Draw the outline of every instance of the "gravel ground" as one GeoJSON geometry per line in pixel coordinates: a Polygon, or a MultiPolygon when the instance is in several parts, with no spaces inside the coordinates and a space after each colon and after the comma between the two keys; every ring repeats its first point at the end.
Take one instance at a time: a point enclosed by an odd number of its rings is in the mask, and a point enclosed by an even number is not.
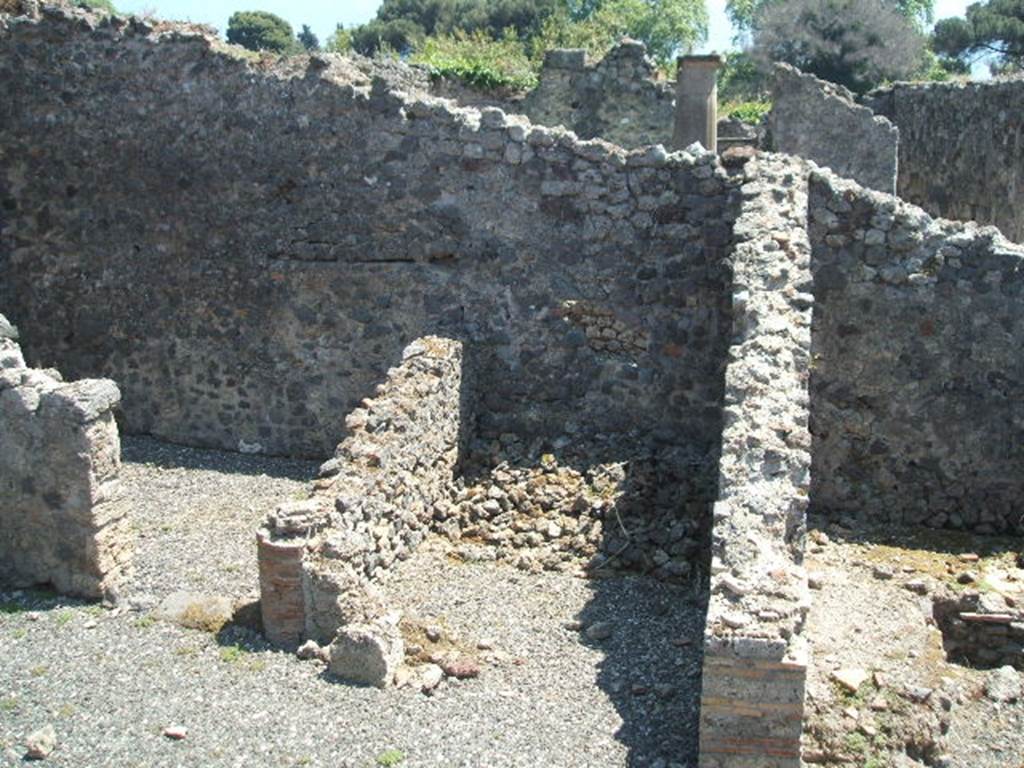
{"type": "Polygon", "coordinates": [[[375,690],[339,684],[324,676],[322,664],[271,649],[245,629],[228,629],[216,636],[153,620],[145,610],[134,610],[179,589],[243,596],[256,588],[253,527],[272,504],[302,492],[316,465],[181,448],[130,437],[124,441],[125,481],[138,502],[133,513],[139,536],[135,579],[120,607],[110,610],[36,592],[0,593],[0,764],[21,764],[26,735],[49,723],[57,730],[57,748],[44,764],[58,766],[309,766],[367,768],[393,759],[402,766],[693,766],[703,611],[681,588],[635,577],[590,582],[563,573],[525,574],[501,565],[452,563],[434,541],[401,566],[386,587],[396,605],[422,618],[439,621],[470,642],[486,638],[495,645],[494,659],[476,680],[446,683],[430,698],[410,689],[375,690]],[[573,620],[611,623],[611,637],[598,642],[564,625],[573,620]],[[187,738],[176,742],[161,734],[171,724],[188,729],[187,738]]]}
{"type": "MultiPolygon", "coordinates": [[[[812,530],[807,565],[820,586],[814,593],[806,633],[812,645],[812,664],[808,674],[808,719],[805,723],[805,754],[807,758],[807,734],[822,730],[832,731],[840,750],[873,767],[934,766],[945,768],[1024,768],[1024,700],[1011,703],[991,701],[983,692],[992,672],[946,661],[941,634],[932,619],[932,593],[937,583],[954,579],[946,565],[953,564],[953,574],[966,567],[957,559],[960,552],[1001,551],[1015,542],[989,537],[891,530],[885,538],[873,535],[832,539],[812,530]],[[871,744],[881,744],[887,734],[893,734],[893,744],[940,740],[942,753],[925,760],[918,755],[874,749],[871,744]],[[854,697],[844,694],[831,678],[834,670],[857,669],[880,674],[854,697]],[[875,712],[869,703],[880,696],[894,706],[875,712]],[[914,582],[929,584],[928,593],[921,595],[907,587],[914,582]],[[929,691],[926,702],[907,696],[906,691],[929,691]],[[947,721],[945,734],[938,726],[940,717],[947,721]]],[[[815,762],[834,766],[843,761],[824,758],[815,762]]],[[[984,570],[985,558],[969,567],[984,570]]]]}

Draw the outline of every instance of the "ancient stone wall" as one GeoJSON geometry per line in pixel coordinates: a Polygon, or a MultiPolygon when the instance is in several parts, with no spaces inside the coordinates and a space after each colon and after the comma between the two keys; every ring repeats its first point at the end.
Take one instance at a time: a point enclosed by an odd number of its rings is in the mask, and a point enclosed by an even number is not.
{"type": "Polygon", "coordinates": [[[1024,288],[1024,249],[1005,240],[994,228],[931,219],[924,211],[892,197],[867,191],[822,172],[811,176],[811,205],[815,308],[812,380],[813,508],[831,517],[965,529],[983,533],[1024,531],[1024,357],[1024,314],[1019,310],[1024,288]]]}
{"type": "Polygon", "coordinates": [[[405,560],[422,541],[438,508],[445,504],[464,441],[463,424],[469,421],[469,385],[464,379],[462,345],[457,341],[427,336],[410,344],[403,352],[401,364],[392,369],[373,397],[345,418],[348,436],[338,447],[334,458],[324,464],[311,499],[279,505],[258,533],[264,626],[269,638],[287,645],[307,639],[330,645],[340,629],[354,626],[377,627],[369,635],[397,637],[394,627],[380,624],[387,612],[372,586],[398,560],[405,560]]]}
{"type": "Polygon", "coordinates": [[[48,7],[40,20],[7,19],[0,26],[0,144],[6,148],[0,162],[0,295],[23,326],[34,361],[62,366],[70,375],[108,375],[122,387],[125,428],[182,442],[285,454],[327,456],[342,437],[340,415],[354,409],[414,339],[433,333],[468,343],[480,376],[479,432],[493,438],[508,434],[584,443],[590,435],[634,430],[705,452],[718,440],[727,303],[725,257],[731,245],[730,181],[712,156],[626,151],[534,126],[493,109],[465,110],[426,97],[413,99],[346,81],[348,69],[331,56],[257,65],[193,28],[113,18],[101,22],[81,12],[48,7]]]}
{"type": "Polygon", "coordinates": [[[710,598],[705,635],[700,734],[700,768],[736,768],[754,765],[770,768],[799,767],[807,650],[801,634],[809,602],[807,577],[802,564],[810,464],[807,380],[809,362],[811,310],[809,252],[806,230],[807,200],[806,165],[795,158],[764,154],[747,164],[741,212],[735,230],[732,345],[726,375],[725,411],[720,464],[719,495],[713,514],[710,598]]]}
{"type": "Polygon", "coordinates": [[[995,225],[1011,240],[1024,243],[1024,109],[1024,78],[1009,80],[917,84],[899,83],[868,95],[864,103],[899,127],[900,135],[898,195],[934,215],[995,225]]]}
{"type": "Polygon", "coordinates": [[[768,121],[771,147],[776,151],[792,154],[811,160],[820,166],[830,168],[840,176],[853,179],[866,187],[895,194],[900,133],[889,121],[855,102],[853,94],[844,88],[801,72],[790,65],[778,63],[774,66],[772,88],[773,105],[768,121]]]}
{"type": "Polygon", "coordinates": [[[675,115],[674,90],[672,83],[657,81],[654,63],[648,58],[642,42],[625,39],[597,63],[589,63],[583,49],[555,49],[547,52],[538,85],[521,102],[521,111],[537,124],[565,126],[584,139],[600,138],[628,148],[654,144],[670,145],[675,115]]]}
{"type": "Polygon", "coordinates": [[[15,329],[0,314],[0,532],[0,582],[19,587],[48,584],[61,593],[93,598],[112,597],[129,568],[131,551],[129,524],[118,498],[120,447],[112,410],[120,397],[116,386],[109,380],[84,380],[66,384],[56,371],[30,369],[24,364],[15,329]]]}

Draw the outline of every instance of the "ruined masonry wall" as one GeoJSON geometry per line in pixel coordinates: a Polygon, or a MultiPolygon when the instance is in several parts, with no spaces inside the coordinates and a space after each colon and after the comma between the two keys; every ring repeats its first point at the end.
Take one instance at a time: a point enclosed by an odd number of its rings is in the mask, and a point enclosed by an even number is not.
{"type": "Polygon", "coordinates": [[[812,382],[812,431],[814,439],[811,503],[817,511],[835,519],[866,517],[875,522],[947,527],[984,533],[1024,531],[1024,360],[1024,315],[1019,311],[1024,290],[1024,248],[1008,242],[993,228],[932,219],[923,211],[892,197],[864,190],[824,172],[811,176],[812,235],[815,303],[812,382]]]}
{"type": "Polygon", "coordinates": [[[727,375],[718,500],[713,509],[711,591],[705,634],[700,730],[700,768],[738,768],[755,764],[767,768],[799,768],[807,650],[801,634],[809,602],[807,577],[802,565],[810,464],[807,384],[810,342],[810,251],[806,233],[806,165],[795,158],[764,154],[747,164],[734,257],[733,336],[727,375]]]}
{"type": "Polygon", "coordinates": [[[867,187],[895,194],[900,140],[900,131],[884,118],[873,114],[871,110],[855,103],[853,94],[841,86],[818,79],[787,64],[774,65],[772,91],[773,107],[768,119],[772,148],[776,151],[799,156],[831,169],[840,176],[852,179],[867,187]]]}
{"type": "Polygon", "coordinates": [[[518,109],[536,123],[544,125],[564,125],[586,139],[598,137],[628,148],[654,144],[670,146],[675,116],[674,89],[672,83],[655,81],[655,65],[646,55],[646,47],[638,41],[624,40],[597,63],[587,63],[584,50],[558,49],[547,52],[537,87],[524,98],[518,109]]]}
{"type": "Polygon", "coordinates": [[[1024,243],[1024,109],[1024,79],[965,83],[899,84],[868,95],[865,103],[897,125],[901,134],[898,191],[900,197],[923,208],[934,215],[995,225],[1011,240],[1024,243]]]}
{"type": "Polygon", "coordinates": [[[447,504],[447,494],[461,453],[463,425],[469,422],[469,387],[464,385],[462,345],[454,340],[425,336],[404,349],[401,364],[391,370],[373,398],[367,400],[344,420],[349,434],[323,468],[311,500],[283,504],[270,515],[259,533],[264,623],[269,637],[279,642],[297,642],[308,637],[328,644],[340,626],[377,620],[383,612],[369,583],[380,579],[397,560],[405,560],[424,538],[438,505],[447,504]]]}
{"type": "Polygon", "coordinates": [[[76,376],[101,375],[115,379],[123,392],[124,427],[179,442],[292,455],[329,456],[343,435],[341,420],[386,374],[412,340],[431,334],[466,342],[480,378],[479,433],[486,439],[508,434],[585,444],[589,436],[632,430],[706,455],[718,439],[728,305],[731,182],[714,157],[625,150],[530,124],[494,109],[458,109],[449,103],[350,84],[341,58],[303,56],[265,67],[234,56],[227,46],[189,27],[113,18],[102,22],[82,12],[45,7],[40,21],[9,17],[0,23],[0,147],[0,298],[23,328],[34,360],[76,376]]]}
{"type": "Polygon", "coordinates": [[[85,380],[67,384],[54,372],[26,368],[14,328],[0,315],[0,531],[0,584],[21,587],[48,584],[61,593],[93,598],[113,597],[130,564],[131,547],[128,521],[118,497],[120,447],[112,410],[120,397],[116,386],[109,380],[85,380]]]}

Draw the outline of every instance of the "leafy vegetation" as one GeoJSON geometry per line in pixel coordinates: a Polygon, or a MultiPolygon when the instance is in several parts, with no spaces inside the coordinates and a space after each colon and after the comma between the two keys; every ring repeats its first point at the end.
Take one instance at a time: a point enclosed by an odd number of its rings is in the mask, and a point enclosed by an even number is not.
{"type": "Polygon", "coordinates": [[[117,13],[117,10],[111,0],[77,0],[76,5],[81,8],[85,8],[97,12],[111,14],[117,13]]]}
{"type": "Polygon", "coordinates": [[[386,768],[398,765],[405,760],[405,755],[401,750],[395,749],[388,749],[377,756],[376,761],[377,765],[386,768]]]}
{"type": "MultiPolygon", "coordinates": [[[[744,33],[749,33],[757,27],[760,15],[766,11],[772,6],[785,4],[786,0],[726,0],[726,12],[733,24],[740,32],[741,38],[744,33]]],[[[887,5],[905,17],[920,26],[930,23],[933,17],[934,0],[887,0],[887,5]]]]}
{"type": "Polygon", "coordinates": [[[602,56],[622,35],[644,40],[653,55],[666,65],[678,54],[706,37],[707,18],[704,0],[385,0],[375,18],[366,24],[347,31],[351,47],[366,56],[388,49],[407,56],[421,50],[432,38],[452,38],[463,32],[466,40],[505,43],[511,38],[518,40],[524,54],[537,66],[545,50],[554,47],[583,47],[594,57],[602,56]]]}
{"type": "Polygon", "coordinates": [[[294,36],[292,27],[287,21],[276,15],[265,11],[240,11],[233,13],[228,22],[226,36],[228,42],[236,44],[253,51],[268,51],[285,54],[298,52],[300,45],[294,36]]]}
{"type": "Polygon", "coordinates": [[[991,56],[993,72],[1019,71],[1024,69],[1024,0],[989,0],[970,4],[967,9],[965,18],[952,18],[940,20],[934,28],[933,45],[937,53],[968,68],[977,59],[991,56]]]}
{"type": "Polygon", "coordinates": [[[722,111],[725,116],[750,124],[759,124],[770,111],[772,106],[771,102],[765,101],[747,101],[743,102],[726,103],[722,111]]]}
{"type": "Polygon", "coordinates": [[[916,25],[887,0],[783,0],[766,6],[756,18],[751,55],[763,65],[776,61],[787,62],[805,71],[858,92],[864,92],[888,80],[906,79],[920,70],[924,61],[926,40],[916,25]]]}
{"type": "Polygon", "coordinates": [[[308,25],[303,24],[301,30],[296,36],[297,41],[301,44],[304,49],[311,52],[320,50],[319,40],[316,35],[312,31],[308,25]]]}
{"type": "Polygon", "coordinates": [[[516,89],[532,89],[537,83],[536,74],[514,30],[510,28],[500,40],[494,40],[482,31],[471,33],[457,32],[453,34],[427,38],[410,59],[415,62],[426,65],[433,75],[449,77],[457,77],[474,86],[490,89],[505,87],[516,89]]]}

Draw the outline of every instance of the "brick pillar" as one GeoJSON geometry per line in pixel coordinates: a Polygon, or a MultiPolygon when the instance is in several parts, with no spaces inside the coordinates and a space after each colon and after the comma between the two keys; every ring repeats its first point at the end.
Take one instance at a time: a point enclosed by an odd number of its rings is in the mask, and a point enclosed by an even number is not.
{"type": "Polygon", "coordinates": [[[264,634],[269,641],[284,646],[298,645],[305,637],[305,610],[302,583],[302,564],[305,547],[305,539],[287,539],[275,541],[271,533],[264,528],[257,532],[259,576],[261,597],[260,602],[264,634]]]}
{"type": "Polygon", "coordinates": [[[717,152],[717,70],[724,64],[721,56],[713,54],[701,56],[685,56],[678,59],[675,121],[673,143],[674,149],[683,149],[698,141],[709,151],[717,152]]]}
{"type": "Polygon", "coordinates": [[[761,641],[755,638],[734,638],[724,641],[718,638],[706,638],[701,703],[699,768],[800,768],[800,743],[802,731],[807,660],[806,651],[788,648],[781,655],[777,651],[777,643],[761,641]]]}

